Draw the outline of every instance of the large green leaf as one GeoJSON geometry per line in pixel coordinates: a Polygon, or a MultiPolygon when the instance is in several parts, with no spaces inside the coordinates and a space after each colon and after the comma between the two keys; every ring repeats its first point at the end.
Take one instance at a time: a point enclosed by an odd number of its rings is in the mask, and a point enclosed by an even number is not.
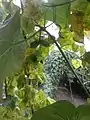
{"type": "Polygon", "coordinates": [[[74,105],[67,101],[63,100],[62,100],[60,101],[59,101],[48,106],[39,110],[40,111],[35,112],[31,120],[89,120],[90,118],[90,105],[81,105],[76,108],[74,105]]]}
{"type": "Polygon", "coordinates": [[[0,27],[0,80],[2,80],[7,76],[12,75],[10,74],[18,70],[19,70],[20,65],[21,66],[23,58],[24,58],[25,47],[25,43],[23,41],[22,43],[19,41],[23,40],[23,38],[20,32],[20,10],[18,9],[16,13],[5,22],[4,20],[4,24],[0,27]]]}
{"type": "Polygon", "coordinates": [[[79,120],[89,120],[90,116],[90,105],[81,105],[76,108],[79,115],[79,118],[83,118],[79,120]]]}
{"type": "Polygon", "coordinates": [[[80,119],[81,120],[90,120],[90,116],[85,116],[80,119]]]}
{"type": "Polygon", "coordinates": [[[75,106],[69,102],[65,101],[61,100],[63,101],[59,101],[55,103],[50,105],[47,107],[41,109],[35,113],[31,120],[65,120],[67,119],[70,120],[68,119],[72,120],[73,118],[74,116],[75,118],[75,106]]]}

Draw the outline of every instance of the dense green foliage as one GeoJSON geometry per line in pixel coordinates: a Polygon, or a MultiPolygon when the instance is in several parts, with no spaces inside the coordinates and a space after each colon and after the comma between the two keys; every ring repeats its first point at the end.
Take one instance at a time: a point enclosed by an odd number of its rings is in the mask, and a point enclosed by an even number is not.
{"type": "MultiPolygon", "coordinates": [[[[71,75],[76,77],[80,83],[81,76],[80,78],[75,70],[81,65],[82,70],[85,69],[88,71],[87,76],[90,80],[90,52],[86,52],[84,45],[84,32],[88,33],[90,26],[90,19],[89,21],[90,13],[90,3],[86,0],[49,0],[46,2],[43,0],[26,0],[24,5],[22,0],[21,1],[21,8],[15,5],[12,0],[9,1],[5,0],[0,0],[0,106],[1,104],[0,111],[0,119],[3,120],[27,120],[31,119],[36,120],[39,113],[36,113],[36,118],[32,117],[34,112],[43,107],[44,107],[56,101],[47,96],[40,87],[41,83],[42,85],[47,79],[47,84],[49,85],[50,80],[45,73],[43,64],[47,58],[48,54],[57,47],[59,51],[55,53],[59,60],[58,64],[62,64],[62,65],[58,74],[57,65],[53,66],[56,74],[53,76],[60,77],[63,71],[62,68],[63,67],[65,72],[67,67],[70,71],[71,75]],[[55,24],[58,29],[58,33],[59,37],[56,39],[51,32],[46,29],[55,24]],[[76,52],[79,54],[80,64],[77,64],[76,52]],[[52,22],[47,27],[48,20],[52,22]],[[82,42],[82,46],[78,45],[82,42]],[[74,56],[71,62],[72,56],[74,56]],[[69,54],[66,52],[69,51],[69,54]],[[62,51],[66,51],[65,53],[62,51]],[[71,27],[68,26],[71,25],[71,27]],[[73,68],[72,65],[70,65],[73,64],[73,68]]],[[[48,115],[46,119],[51,119],[53,120],[55,116],[54,117],[52,112],[53,108],[53,105],[49,105],[51,106],[48,115]]],[[[64,104],[68,104],[67,108],[71,107],[76,108],[68,102],[64,103],[56,103],[54,104],[61,104],[60,108],[66,109],[64,104]]],[[[85,117],[80,120],[89,120],[90,116],[88,116],[88,111],[86,107],[85,117]]],[[[54,54],[54,59],[51,52],[50,59],[57,64],[55,61],[56,59],[54,54]]],[[[70,114],[68,115],[61,119],[72,119],[73,118],[69,118],[70,114]]],[[[54,83],[58,84],[58,79],[60,78],[55,78],[54,83]]],[[[46,111],[41,110],[44,115],[46,111]]],[[[56,112],[59,111],[56,107],[56,112]]],[[[82,83],[83,89],[85,88],[82,83]]],[[[39,119],[43,119],[40,116],[39,119]]],[[[60,110],[60,114],[62,113],[60,110]]],[[[65,112],[63,111],[63,115],[65,112]]],[[[58,118],[56,119],[60,119],[62,118],[58,118]]]]}

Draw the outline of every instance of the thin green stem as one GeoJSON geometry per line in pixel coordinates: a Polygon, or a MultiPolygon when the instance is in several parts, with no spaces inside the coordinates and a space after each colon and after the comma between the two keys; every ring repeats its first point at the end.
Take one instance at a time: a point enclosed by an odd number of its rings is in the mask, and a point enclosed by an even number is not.
{"type": "Polygon", "coordinates": [[[42,30],[40,30],[39,28],[39,30],[29,37],[25,39],[20,41],[13,44],[11,45],[16,45],[20,44],[29,40],[33,37],[42,30]]]}
{"type": "Polygon", "coordinates": [[[53,22],[51,23],[44,28],[47,28],[53,24],[55,24],[53,22]]]}

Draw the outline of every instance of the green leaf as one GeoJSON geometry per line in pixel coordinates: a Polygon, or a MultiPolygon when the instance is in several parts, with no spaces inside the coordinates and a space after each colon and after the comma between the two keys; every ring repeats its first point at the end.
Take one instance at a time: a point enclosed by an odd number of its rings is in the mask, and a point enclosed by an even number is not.
{"type": "Polygon", "coordinates": [[[24,57],[25,49],[26,45],[25,47],[25,42],[23,41],[24,42],[20,42],[24,39],[23,38],[20,32],[20,10],[18,9],[16,13],[11,17],[9,18],[7,22],[0,27],[0,80],[6,79],[5,78],[5,77],[10,75],[14,72],[18,70],[19,70],[19,69],[22,64],[23,59],[24,57]]]}
{"type": "Polygon", "coordinates": [[[44,46],[46,47],[50,47],[48,46],[50,45],[48,40],[40,40],[39,43],[44,46]]]}
{"type": "Polygon", "coordinates": [[[60,37],[59,42],[62,48],[63,47],[69,45],[70,45],[74,44],[73,35],[73,33],[68,29],[62,29],[61,31],[63,35],[64,38],[62,40],[60,37]]]}
{"type": "Polygon", "coordinates": [[[39,41],[37,40],[35,41],[30,43],[30,47],[32,48],[36,48],[39,44],[39,41]]]}
{"type": "Polygon", "coordinates": [[[46,106],[47,104],[47,100],[46,96],[42,90],[41,90],[36,94],[34,104],[35,104],[35,108],[38,109],[39,109],[46,106]]]}
{"type": "Polygon", "coordinates": [[[5,11],[10,12],[11,10],[11,2],[7,2],[6,0],[2,0],[2,5],[4,6],[5,10],[5,11]]]}
{"type": "Polygon", "coordinates": [[[63,101],[59,101],[46,107],[41,109],[35,113],[34,114],[31,120],[38,120],[36,119],[41,120],[64,120],[68,119],[72,120],[74,116],[75,112],[75,106],[69,102],[67,101],[61,100],[63,101]]]}
{"type": "Polygon", "coordinates": [[[70,16],[70,23],[72,27],[73,32],[74,30],[75,35],[74,36],[74,40],[78,42],[83,43],[84,39],[84,23],[83,25],[84,21],[85,10],[87,7],[88,2],[85,0],[76,0],[76,1],[72,3],[71,7],[72,13],[70,16]]]}
{"type": "Polygon", "coordinates": [[[17,87],[20,89],[24,87],[25,81],[25,75],[24,74],[20,74],[16,80],[17,80],[17,87]]]}
{"type": "Polygon", "coordinates": [[[81,66],[82,66],[82,62],[80,60],[76,59],[72,59],[72,64],[76,70],[78,68],[81,66]]]}
{"type": "Polygon", "coordinates": [[[75,35],[74,33],[74,40],[77,42],[83,43],[84,39],[84,30],[83,25],[84,13],[82,11],[74,10],[73,10],[70,18],[70,22],[72,31],[74,31],[75,35]]]}
{"type": "Polygon", "coordinates": [[[83,55],[85,52],[85,47],[84,46],[80,46],[79,49],[81,55],[83,55]]]}
{"type": "Polygon", "coordinates": [[[29,56],[27,56],[26,61],[30,64],[37,64],[38,60],[37,62],[37,56],[34,52],[34,54],[32,54],[29,56]]]}
{"type": "Polygon", "coordinates": [[[73,50],[74,52],[78,52],[79,47],[75,42],[73,39],[73,32],[72,32],[68,29],[62,29],[62,31],[61,31],[63,34],[64,38],[63,39],[59,39],[59,44],[60,42],[61,47],[65,48],[63,49],[68,48],[69,50],[73,50]]]}
{"type": "Polygon", "coordinates": [[[74,52],[78,52],[79,46],[77,44],[73,43],[72,45],[72,49],[74,52]]]}
{"type": "Polygon", "coordinates": [[[83,56],[83,61],[84,61],[90,64],[90,52],[86,52],[83,56]]]}
{"type": "Polygon", "coordinates": [[[50,47],[49,49],[49,47],[41,46],[40,46],[37,52],[38,58],[40,60],[44,60],[45,58],[45,56],[46,58],[49,52],[50,47]],[[38,53],[39,53],[39,54],[38,55],[38,53]]]}
{"type": "Polygon", "coordinates": [[[55,103],[53,102],[57,102],[55,100],[49,97],[47,98],[50,104],[55,103]]]}
{"type": "Polygon", "coordinates": [[[81,120],[90,120],[90,116],[85,116],[80,119],[81,120]]]}
{"type": "MultiPolygon", "coordinates": [[[[77,111],[79,114],[79,116],[80,118],[85,116],[89,116],[90,114],[90,105],[79,105],[81,106],[77,107],[77,111]]],[[[84,119],[80,119],[80,120],[84,120],[84,119]]],[[[87,119],[85,119],[85,120],[89,120],[87,119]]]]}

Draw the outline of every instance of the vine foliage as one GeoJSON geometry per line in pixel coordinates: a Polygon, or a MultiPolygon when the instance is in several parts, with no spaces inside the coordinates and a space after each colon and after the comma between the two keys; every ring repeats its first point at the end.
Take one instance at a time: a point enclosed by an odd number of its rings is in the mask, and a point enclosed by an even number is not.
{"type": "MultiPolygon", "coordinates": [[[[49,53],[56,46],[63,57],[67,63],[69,68],[75,76],[85,91],[90,96],[86,88],[71,65],[69,61],[63,51],[64,50],[68,50],[76,52],[79,52],[82,63],[82,67],[85,67],[88,71],[90,66],[89,60],[90,53],[85,51],[83,43],[84,35],[84,29],[89,32],[89,20],[88,15],[89,17],[90,3],[86,0],[52,0],[54,1],[48,0],[47,2],[40,0],[26,0],[24,5],[22,0],[21,1],[21,8],[15,5],[12,0],[9,1],[5,0],[0,0],[1,7],[0,10],[0,84],[1,88],[0,93],[0,101],[1,105],[0,112],[4,114],[2,114],[1,119],[5,118],[10,120],[15,119],[30,119],[35,111],[52,103],[56,102],[50,98],[46,96],[39,86],[46,81],[46,77],[44,72],[43,67],[44,60],[49,53]],[[59,36],[57,40],[47,29],[54,24],[55,24],[59,30],[59,36]],[[8,116],[7,112],[8,113],[13,114],[12,116],[8,116]],[[76,43],[82,43],[82,46],[80,46],[76,43]],[[48,21],[52,23],[47,26],[48,21]],[[83,4],[82,8],[79,4],[83,4]],[[4,94],[2,99],[2,93],[4,94]],[[86,11],[83,9],[86,8],[86,11]],[[71,28],[68,26],[71,25],[71,28]],[[69,13],[72,12],[72,14],[69,13]],[[4,90],[1,89],[4,88],[4,90]]],[[[88,78],[90,77],[88,74],[88,78]]]]}

